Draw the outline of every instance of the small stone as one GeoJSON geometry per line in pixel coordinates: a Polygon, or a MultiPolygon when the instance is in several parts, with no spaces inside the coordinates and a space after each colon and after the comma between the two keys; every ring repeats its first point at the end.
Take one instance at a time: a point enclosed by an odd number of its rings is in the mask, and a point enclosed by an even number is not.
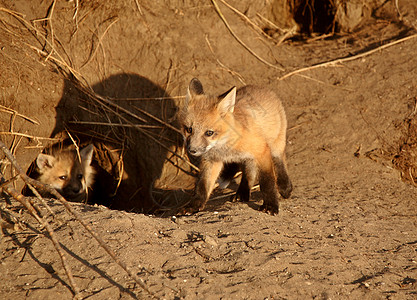
{"type": "Polygon", "coordinates": [[[204,242],[205,242],[210,245],[215,247],[219,245],[218,244],[214,238],[210,236],[205,236],[204,238],[204,242]]]}

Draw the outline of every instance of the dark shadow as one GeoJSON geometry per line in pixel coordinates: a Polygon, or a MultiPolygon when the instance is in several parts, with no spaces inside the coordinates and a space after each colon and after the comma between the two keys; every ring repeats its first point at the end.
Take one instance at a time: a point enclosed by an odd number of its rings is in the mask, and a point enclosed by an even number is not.
{"type": "Polygon", "coordinates": [[[339,59],[347,58],[347,57],[359,55],[365,53],[382,46],[389,43],[396,41],[396,40],[404,38],[414,31],[415,30],[408,28],[406,28],[400,31],[396,35],[370,44],[363,48],[344,57],[342,57],[339,59]]]}
{"type": "Polygon", "coordinates": [[[314,32],[323,34],[328,32],[334,31],[335,21],[335,15],[336,9],[333,1],[327,0],[317,0],[313,1],[305,0],[297,0],[292,4],[294,4],[293,11],[294,19],[300,27],[300,32],[306,34],[310,35],[314,32]]]}
{"type": "MultiPolygon", "coordinates": [[[[34,254],[31,249],[31,245],[36,237],[41,234],[46,235],[49,239],[49,234],[41,233],[26,224],[32,230],[37,234],[33,235],[28,235],[25,240],[21,242],[17,236],[17,235],[13,233],[9,233],[6,229],[3,228],[3,234],[10,236],[14,244],[20,248],[25,248],[25,254],[29,254],[29,255],[35,262],[55,279],[59,282],[74,294],[74,292],[70,286],[61,278],[51,264],[41,262],[34,254]]],[[[25,258],[23,256],[22,260],[25,258]]]]}
{"type": "Polygon", "coordinates": [[[76,254],[70,250],[64,245],[60,243],[61,248],[66,251],[69,255],[83,264],[90,269],[97,273],[100,277],[105,279],[112,285],[116,287],[120,290],[120,292],[128,293],[133,299],[138,299],[137,295],[131,291],[115,281],[110,277],[107,274],[107,273],[96,266],[90,263],[76,254]]]}
{"type": "MultiPolygon", "coordinates": [[[[40,232],[29,224],[25,224],[33,233],[26,236],[25,240],[20,241],[16,234],[10,233],[4,228],[2,228],[2,233],[7,236],[11,237],[12,241],[17,247],[25,249],[25,254],[27,254],[41,267],[47,272],[56,280],[58,281],[72,292],[72,288],[58,275],[56,271],[51,264],[42,262],[32,253],[31,246],[39,235],[43,235],[50,239],[49,233],[40,232]]],[[[131,291],[127,289],[107,275],[107,273],[96,266],[91,264],[87,261],[71,251],[64,245],[60,243],[61,248],[74,258],[98,274],[103,278],[107,280],[110,284],[118,288],[122,292],[128,293],[133,299],[137,299],[137,296],[131,291]]],[[[25,256],[21,259],[23,260],[25,256]]]]}
{"type": "Polygon", "coordinates": [[[136,74],[121,73],[113,75],[92,87],[94,94],[84,89],[73,79],[66,80],[62,98],[56,108],[56,125],[50,137],[64,136],[67,129],[80,145],[91,143],[95,144],[94,165],[97,171],[96,183],[93,189],[93,202],[106,205],[111,208],[139,212],[154,212],[160,205],[160,201],[153,198],[153,190],[162,187],[173,190],[192,187],[193,180],[192,171],[189,166],[173,154],[182,147],[183,141],[181,136],[175,129],[177,125],[175,120],[176,106],[173,99],[167,94],[165,90],[146,78],[136,74]],[[95,97],[94,93],[101,97],[95,97]]]}

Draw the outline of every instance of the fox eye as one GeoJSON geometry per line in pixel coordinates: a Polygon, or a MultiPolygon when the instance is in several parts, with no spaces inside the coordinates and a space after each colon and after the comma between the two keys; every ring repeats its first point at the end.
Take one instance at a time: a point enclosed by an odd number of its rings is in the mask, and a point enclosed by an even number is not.
{"type": "Polygon", "coordinates": [[[59,176],[59,179],[62,180],[66,180],[67,178],[67,176],[65,175],[61,176],[59,176]]]}
{"type": "Polygon", "coordinates": [[[190,134],[192,133],[192,127],[190,127],[184,126],[185,131],[190,134]]]}
{"type": "Polygon", "coordinates": [[[78,174],[77,177],[77,179],[81,180],[83,178],[83,174],[78,174]]]}
{"type": "Polygon", "coordinates": [[[213,135],[214,133],[215,132],[211,130],[207,130],[205,133],[206,136],[209,137],[213,135]]]}

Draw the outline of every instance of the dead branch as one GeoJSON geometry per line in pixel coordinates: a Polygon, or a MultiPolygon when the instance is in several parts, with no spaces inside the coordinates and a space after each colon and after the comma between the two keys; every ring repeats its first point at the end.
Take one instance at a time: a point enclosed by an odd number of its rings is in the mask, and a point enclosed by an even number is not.
{"type": "Polygon", "coordinates": [[[218,0],[221,2],[234,12],[237,14],[245,21],[259,34],[267,38],[268,39],[272,39],[272,37],[265,33],[260,27],[250,20],[247,16],[231,5],[227,2],[223,0],[218,0]]]}
{"type": "MultiPolygon", "coordinates": [[[[123,123],[132,127],[137,130],[168,151],[182,160],[192,168],[198,171],[199,169],[184,157],[175,152],[170,149],[160,141],[160,137],[157,136],[152,132],[138,126],[123,116],[121,112],[143,123],[147,123],[147,121],[136,114],[120,106],[110,98],[103,97],[95,93],[92,88],[82,74],[76,70],[65,61],[59,53],[53,46],[47,38],[41,35],[40,37],[49,48],[53,50],[46,51],[37,47],[33,46],[28,43],[24,42],[28,47],[37,51],[42,56],[48,57],[49,61],[55,64],[61,68],[63,73],[64,73],[68,76],[72,75],[80,90],[92,100],[90,101],[95,102],[97,107],[101,106],[105,110],[110,112],[120,119],[123,123]]],[[[24,19],[24,17],[13,11],[0,7],[0,11],[6,12],[15,18],[25,26],[31,33],[36,32],[36,28],[34,26],[24,19]]],[[[180,130],[153,116],[152,117],[153,119],[163,124],[167,127],[176,132],[180,130]]],[[[150,117],[150,114],[143,111],[140,112],[150,117]]],[[[23,135],[17,133],[15,135],[23,135]]]]}
{"type": "MultiPolygon", "coordinates": [[[[153,136],[150,132],[147,131],[143,128],[135,126],[137,124],[134,124],[117,112],[113,110],[112,112],[118,117],[125,122],[152,140],[172,154],[183,160],[187,164],[192,168],[197,171],[200,169],[194,165],[182,156],[174,152],[166,146],[159,140],[153,136]]],[[[102,105],[108,108],[107,104],[116,107],[126,113],[130,116],[137,118],[135,119],[143,120],[143,119],[127,110],[119,106],[112,101],[103,97],[99,96],[89,89],[84,88],[86,87],[81,86],[84,90],[82,91],[87,94],[93,99],[95,99],[99,104],[102,100],[102,105]]],[[[174,130],[178,132],[178,129],[174,130]]]]}
{"type": "Polygon", "coordinates": [[[104,23],[108,21],[110,21],[111,22],[104,31],[104,33],[100,36],[98,36],[98,27],[94,32],[93,44],[89,55],[89,56],[86,61],[82,64],[80,68],[82,68],[88,64],[94,57],[97,51],[99,45],[102,45],[102,41],[105,35],[113,24],[114,24],[120,20],[116,17],[112,17],[102,22],[104,23]],[[97,40],[97,44],[96,46],[94,42],[96,40],[97,40]]]}
{"type": "Polygon", "coordinates": [[[140,112],[145,115],[162,124],[168,128],[169,128],[174,131],[180,134],[182,133],[179,129],[173,126],[151,114],[144,110],[139,108],[140,107],[134,107],[134,109],[138,110],[140,112]]]}
{"type": "Polygon", "coordinates": [[[243,42],[234,32],[223,15],[220,9],[215,0],[211,0],[216,11],[223,22],[229,31],[236,40],[248,51],[256,58],[263,63],[273,68],[280,70],[280,71],[284,71],[284,69],[278,66],[272,64],[268,62],[262,58],[258,55],[243,42]]]}
{"type": "Polygon", "coordinates": [[[368,56],[374,53],[395,45],[417,37],[417,33],[413,35],[409,36],[392,42],[381,46],[366,52],[356,55],[343,58],[341,58],[326,62],[306,67],[290,72],[286,74],[281,77],[277,78],[278,80],[282,80],[296,74],[301,73],[306,71],[329,66],[334,66],[338,64],[354,60],[367,56],[368,56]]]}
{"type": "MultiPolygon", "coordinates": [[[[4,143],[0,140],[0,148],[10,162],[17,171],[25,183],[33,185],[36,188],[46,191],[55,197],[65,208],[87,231],[99,244],[108,254],[135,282],[145,291],[151,296],[154,297],[153,293],[151,293],[146,285],[143,280],[136,275],[133,271],[128,268],[124,262],[122,262],[110,248],[96,232],[85,222],[81,218],[67,201],[54,189],[49,186],[27,176],[23,170],[17,162],[14,156],[10,152],[4,143]]],[[[22,195],[17,195],[18,199],[22,200],[24,203],[21,203],[26,207],[24,199],[25,197],[22,195]]],[[[32,214],[31,210],[28,208],[29,212],[32,214]]],[[[10,191],[11,195],[15,192],[10,191]]],[[[75,293],[77,290],[75,286],[75,293]]]]}
{"type": "Polygon", "coordinates": [[[134,125],[126,124],[122,124],[107,122],[101,122],[83,121],[69,121],[68,123],[72,124],[85,125],[105,126],[120,127],[134,128],[139,127],[139,128],[158,129],[163,128],[162,126],[152,125],[140,125],[138,124],[134,125]]]}
{"type": "MultiPolygon", "coordinates": [[[[246,85],[246,84],[242,75],[237,72],[234,71],[229,68],[225,65],[217,58],[216,59],[217,63],[224,69],[233,75],[237,76],[240,82],[244,85],[246,85]]],[[[211,51],[213,55],[215,55],[214,51],[209,40],[207,34],[206,37],[206,41],[210,50],[211,51]]]]}
{"type": "MultiPolygon", "coordinates": [[[[3,187],[3,191],[5,192],[23,205],[36,220],[46,229],[53,244],[56,250],[60,257],[63,266],[70,283],[70,285],[74,294],[74,299],[81,299],[80,293],[79,289],[75,283],[74,278],[72,272],[70,268],[67,264],[66,259],[59,242],[55,236],[53,229],[45,218],[38,215],[39,209],[35,209],[35,208],[26,197],[16,191],[14,188],[6,186],[7,187],[3,187]]],[[[0,142],[0,147],[3,148],[2,142],[0,142]]],[[[2,149],[4,153],[8,156],[4,150],[2,149]]]]}
{"type": "MultiPolygon", "coordinates": [[[[96,94],[92,91],[89,89],[85,89],[84,87],[85,90],[83,91],[91,97],[91,98],[95,99],[98,103],[103,102],[103,103],[118,109],[119,110],[136,119],[145,123],[147,123],[147,121],[137,115],[122,107],[118,105],[112,101],[106,98],[100,96],[96,94]]],[[[113,111],[110,109],[113,113],[117,113],[114,111],[113,111]]]]}
{"type": "Polygon", "coordinates": [[[143,101],[150,100],[167,100],[178,99],[182,99],[186,97],[181,95],[179,96],[173,96],[155,97],[150,97],[132,98],[115,98],[107,97],[111,100],[115,100],[120,101],[120,100],[127,101],[132,101],[145,100],[143,101]]]}
{"type": "Polygon", "coordinates": [[[31,118],[19,113],[16,111],[10,108],[6,107],[2,105],[0,105],[0,111],[2,111],[11,114],[15,114],[15,115],[20,117],[34,124],[39,125],[41,124],[37,121],[31,118]]]}
{"type": "Polygon", "coordinates": [[[0,135],[10,135],[24,137],[29,139],[38,140],[56,141],[60,140],[56,138],[52,138],[42,137],[34,136],[17,132],[0,132],[0,135]]]}
{"type": "MultiPolygon", "coordinates": [[[[28,187],[33,193],[36,197],[41,203],[48,211],[52,217],[56,220],[57,218],[56,214],[52,211],[51,207],[47,204],[45,200],[40,194],[32,185],[28,184],[28,187]]],[[[20,176],[18,175],[17,175],[15,176],[20,176]]]]}
{"type": "Polygon", "coordinates": [[[278,26],[270,20],[261,15],[262,14],[257,13],[257,15],[259,18],[265,22],[274,29],[280,31],[281,33],[285,33],[287,31],[283,29],[278,26]]]}

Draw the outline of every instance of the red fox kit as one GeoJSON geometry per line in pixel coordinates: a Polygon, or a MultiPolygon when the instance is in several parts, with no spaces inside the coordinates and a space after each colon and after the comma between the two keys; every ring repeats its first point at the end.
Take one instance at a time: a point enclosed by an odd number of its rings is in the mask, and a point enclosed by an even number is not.
{"type": "Polygon", "coordinates": [[[62,196],[68,200],[76,202],[87,201],[87,190],[92,185],[95,171],[90,164],[91,164],[93,154],[94,146],[91,144],[79,151],[79,157],[76,150],[66,149],[52,152],[51,155],[42,153],[37,156],[36,163],[37,170],[38,175],[36,179],[43,183],[48,184],[59,192],[62,196]]]}
{"type": "Polygon", "coordinates": [[[238,163],[242,171],[242,179],[236,195],[241,201],[249,201],[252,188],[258,176],[264,202],[260,209],[273,215],[279,212],[278,202],[279,198],[278,191],[285,199],[291,195],[292,185],[287,172],[285,155],[287,120],[282,104],[274,92],[267,89],[253,86],[246,86],[239,89],[233,88],[219,97],[211,96],[204,93],[202,84],[195,77],[189,84],[184,104],[180,107],[178,116],[182,129],[187,149],[190,154],[201,158],[199,179],[196,185],[195,196],[185,212],[194,212],[204,209],[206,203],[225,164],[238,163]]]}

